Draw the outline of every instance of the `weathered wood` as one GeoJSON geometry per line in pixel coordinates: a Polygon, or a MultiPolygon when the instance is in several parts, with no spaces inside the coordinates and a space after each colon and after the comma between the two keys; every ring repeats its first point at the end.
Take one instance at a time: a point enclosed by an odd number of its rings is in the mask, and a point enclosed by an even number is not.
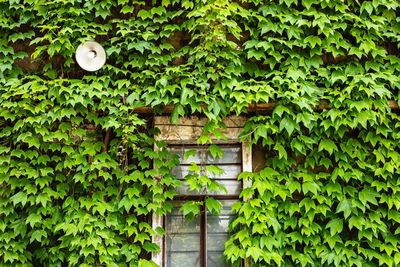
{"type": "MultiPolygon", "coordinates": [[[[258,112],[269,112],[273,110],[277,105],[276,101],[269,103],[262,103],[250,104],[247,109],[247,112],[251,113],[258,112]]],[[[144,106],[142,107],[138,107],[134,109],[134,112],[143,114],[150,113],[154,113],[155,111],[152,107],[144,106]]],[[[329,109],[329,104],[326,102],[322,102],[314,108],[317,111],[326,110],[324,109],[329,109]]],[[[166,105],[162,111],[163,114],[170,114],[174,109],[174,105],[166,105]]],[[[389,103],[389,107],[393,110],[398,110],[399,106],[396,101],[390,99],[389,103]]]]}
{"type": "MultiPolygon", "coordinates": [[[[152,260],[160,266],[164,266],[163,263],[163,258],[165,258],[165,256],[164,237],[161,235],[152,235],[152,242],[160,247],[160,251],[158,251],[152,252],[152,260]]],[[[159,215],[154,212],[153,211],[152,218],[152,228],[155,229],[159,227],[164,229],[163,216],[159,215]]]]}
{"type": "MultiPolygon", "coordinates": [[[[252,146],[250,142],[250,140],[245,140],[247,141],[242,142],[242,171],[245,172],[252,172],[253,170],[253,165],[252,150],[252,146]]],[[[252,182],[250,179],[246,178],[244,179],[243,180],[243,188],[251,188],[252,184],[252,182]]],[[[249,199],[244,199],[245,201],[249,199]]]]}
{"type": "MultiPolygon", "coordinates": [[[[177,124],[171,123],[169,116],[156,116],[154,119],[154,126],[160,129],[161,133],[157,137],[158,140],[163,140],[171,144],[177,143],[178,144],[196,144],[197,140],[203,132],[203,129],[206,124],[208,119],[204,117],[201,118],[194,116],[179,118],[177,124]]],[[[227,137],[227,140],[221,140],[211,137],[216,143],[226,143],[239,142],[239,135],[242,131],[243,126],[245,122],[245,118],[236,116],[228,116],[224,121],[226,128],[224,129],[220,129],[223,134],[227,137]]]]}
{"type": "Polygon", "coordinates": [[[255,172],[259,172],[263,169],[264,169],[266,162],[266,152],[264,146],[263,146],[261,141],[256,144],[253,144],[252,149],[252,171],[255,172]]]}

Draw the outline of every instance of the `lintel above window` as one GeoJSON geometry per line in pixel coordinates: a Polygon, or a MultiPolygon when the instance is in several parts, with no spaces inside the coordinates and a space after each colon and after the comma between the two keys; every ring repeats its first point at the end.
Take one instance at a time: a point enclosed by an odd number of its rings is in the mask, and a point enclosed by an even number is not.
{"type": "MultiPolygon", "coordinates": [[[[169,116],[158,116],[154,118],[154,126],[160,128],[160,133],[157,137],[158,140],[163,140],[170,144],[196,144],[198,139],[202,133],[203,129],[206,124],[208,120],[207,118],[190,117],[180,118],[176,124],[172,124],[169,116]]],[[[225,119],[224,123],[226,127],[225,129],[221,129],[221,131],[227,139],[226,140],[218,139],[213,139],[213,142],[217,144],[230,143],[239,143],[239,134],[242,132],[243,126],[246,120],[244,117],[230,116],[225,119]]]]}

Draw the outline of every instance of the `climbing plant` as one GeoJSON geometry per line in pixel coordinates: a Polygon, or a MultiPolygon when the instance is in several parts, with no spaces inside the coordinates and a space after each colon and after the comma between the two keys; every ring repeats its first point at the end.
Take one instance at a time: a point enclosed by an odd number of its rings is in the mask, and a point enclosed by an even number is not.
{"type": "MultiPolygon", "coordinates": [[[[239,178],[252,180],[251,187],[243,190],[242,199],[233,208],[237,215],[230,225],[231,235],[225,247],[225,257],[234,267],[245,261],[251,266],[398,266],[400,262],[400,162],[398,101],[400,82],[400,0],[347,1],[335,0],[237,0],[156,1],[106,0],[79,1],[75,0],[34,1],[4,0],[0,3],[0,260],[1,266],[95,266],[154,266],[149,255],[159,249],[151,237],[164,234],[162,228],[153,229],[150,222],[151,213],[162,215],[172,209],[170,203],[180,182],[170,173],[180,160],[167,152],[165,143],[156,140],[157,130],[152,125],[152,115],[139,113],[141,107],[151,108],[153,114],[159,114],[172,105],[171,121],[176,122],[179,117],[194,114],[208,117],[210,123],[205,131],[218,136],[224,118],[231,114],[247,116],[248,120],[241,136],[264,149],[265,163],[260,170],[242,173],[239,178]],[[107,64],[95,73],[85,72],[75,64],[74,55],[77,46],[86,40],[96,40],[107,50],[107,64]],[[270,111],[248,110],[256,103],[270,103],[270,111]]],[[[213,142],[209,135],[203,135],[200,144],[213,142]]]]}

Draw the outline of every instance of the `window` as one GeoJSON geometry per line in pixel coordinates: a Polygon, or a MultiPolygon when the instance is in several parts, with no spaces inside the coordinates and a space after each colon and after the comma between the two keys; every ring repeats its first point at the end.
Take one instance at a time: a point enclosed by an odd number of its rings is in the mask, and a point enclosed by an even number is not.
{"type": "Polygon", "coordinates": [[[182,180],[182,186],[176,190],[178,194],[175,198],[173,211],[164,217],[153,216],[153,227],[162,226],[166,231],[166,235],[162,238],[158,238],[153,241],[158,243],[162,251],[153,255],[153,260],[163,267],[185,267],[189,266],[202,267],[220,267],[229,266],[225,261],[223,254],[225,242],[228,238],[228,226],[234,215],[231,211],[231,205],[238,200],[241,189],[246,186],[247,181],[242,182],[237,180],[237,176],[243,171],[251,171],[251,152],[247,143],[239,143],[238,136],[242,129],[243,118],[233,117],[224,123],[228,126],[225,135],[229,138],[218,145],[223,150],[223,155],[220,159],[212,157],[208,146],[199,146],[195,145],[205,120],[194,118],[181,119],[178,125],[169,124],[169,117],[156,117],[155,124],[161,131],[159,138],[169,143],[169,150],[179,156],[182,163],[173,170],[178,179],[182,180]],[[198,200],[203,201],[208,195],[220,201],[223,206],[220,215],[215,215],[207,211],[206,207],[202,205],[199,216],[192,220],[185,220],[180,210],[181,205],[187,200],[198,200]],[[196,163],[201,169],[201,173],[226,187],[226,192],[216,191],[209,188],[203,188],[199,192],[191,191],[184,178],[188,174],[193,173],[189,170],[192,162],[196,163]],[[225,173],[207,173],[206,168],[211,165],[218,166],[225,173]],[[187,150],[195,150],[194,154],[185,161],[183,156],[187,150]]]}
{"type": "Polygon", "coordinates": [[[164,224],[166,228],[165,247],[166,267],[193,266],[223,267],[228,266],[225,261],[223,255],[225,241],[228,239],[228,226],[233,216],[231,212],[231,206],[239,197],[242,185],[237,179],[242,169],[242,154],[240,145],[221,145],[220,147],[223,153],[221,158],[213,158],[208,147],[200,147],[186,146],[178,147],[174,146],[169,148],[171,152],[179,155],[181,164],[173,171],[177,177],[182,181],[182,185],[177,191],[178,195],[175,199],[175,206],[173,212],[167,215],[164,224]],[[207,166],[217,166],[225,172],[220,174],[208,173],[203,173],[225,187],[227,192],[214,191],[203,188],[203,192],[190,191],[188,186],[184,180],[185,176],[191,173],[189,170],[192,162],[201,168],[201,172],[206,172],[207,166]],[[179,211],[182,202],[186,200],[199,200],[204,201],[207,195],[211,196],[221,201],[223,206],[221,214],[214,215],[208,211],[205,206],[201,207],[200,215],[192,221],[185,221],[183,216],[179,211]],[[185,161],[183,155],[189,150],[193,150],[197,153],[185,161]]]}
{"type": "Polygon", "coordinates": [[[179,204],[176,205],[172,212],[166,216],[166,221],[165,225],[166,229],[165,246],[165,267],[199,267],[203,266],[212,267],[220,267],[229,266],[225,261],[223,254],[224,248],[224,244],[228,238],[228,226],[233,217],[231,210],[231,205],[236,201],[230,200],[222,200],[223,208],[219,215],[214,215],[206,211],[203,205],[200,215],[194,219],[189,221],[185,220],[179,210],[179,204]]]}
{"type": "Polygon", "coordinates": [[[236,180],[242,169],[242,161],[241,145],[219,145],[219,147],[223,153],[221,158],[213,158],[209,150],[209,146],[170,146],[169,151],[179,156],[180,160],[180,165],[175,168],[173,172],[182,183],[181,187],[176,190],[179,195],[190,195],[197,192],[190,192],[189,187],[186,183],[184,177],[190,173],[191,163],[195,164],[201,168],[201,172],[210,178],[222,185],[227,189],[227,192],[218,192],[205,188],[197,194],[202,195],[208,194],[213,196],[220,195],[230,196],[236,198],[237,198],[240,193],[242,187],[240,182],[236,180]],[[210,173],[207,172],[207,166],[215,166],[223,170],[224,172],[220,174],[210,173]],[[184,154],[188,152],[195,152],[196,154],[184,160],[184,154]]]}

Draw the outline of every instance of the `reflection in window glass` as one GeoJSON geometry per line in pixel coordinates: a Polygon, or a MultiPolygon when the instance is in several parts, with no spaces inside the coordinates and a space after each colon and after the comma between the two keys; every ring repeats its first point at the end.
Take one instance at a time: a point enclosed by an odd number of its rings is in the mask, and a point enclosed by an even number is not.
{"type": "Polygon", "coordinates": [[[207,267],[224,267],[229,265],[225,260],[223,254],[225,243],[228,238],[229,223],[233,220],[233,215],[231,211],[231,207],[235,200],[227,201],[221,201],[223,207],[219,215],[214,215],[208,212],[207,215],[207,267]]]}
{"type": "Polygon", "coordinates": [[[179,212],[179,207],[175,207],[172,212],[166,216],[166,267],[187,267],[189,266],[200,267],[200,233],[199,218],[196,218],[190,221],[184,219],[184,215],[179,212]]]}
{"type": "Polygon", "coordinates": [[[186,146],[182,147],[170,147],[169,150],[173,153],[178,155],[180,159],[181,164],[189,164],[193,162],[197,164],[233,164],[242,162],[242,157],[241,150],[240,146],[220,146],[223,152],[222,158],[216,157],[218,158],[213,158],[210,152],[208,147],[195,147],[186,146]],[[185,160],[184,157],[185,152],[190,150],[196,150],[196,155],[192,156],[185,160]]]}
{"type": "Polygon", "coordinates": [[[193,150],[193,147],[175,147],[169,148],[170,152],[177,154],[180,158],[181,164],[171,171],[183,183],[177,190],[178,195],[203,195],[207,190],[209,195],[239,195],[241,188],[241,182],[236,180],[242,169],[241,163],[242,161],[241,146],[220,146],[223,153],[221,158],[212,158],[208,148],[197,148],[195,155],[190,157],[186,160],[184,160],[184,155],[186,151],[193,150]],[[221,191],[217,192],[204,189],[200,192],[196,191],[191,191],[184,178],[189,174],[204,175],[214,180],[226,188],[227,192],[221,191]],[[207,172],[206,165],[215,165],[224,171],[220,174],[211,173],[207,172]],[[202,167],[201,173],[194,173],[189,171],[192,161],[202,167]]]}

